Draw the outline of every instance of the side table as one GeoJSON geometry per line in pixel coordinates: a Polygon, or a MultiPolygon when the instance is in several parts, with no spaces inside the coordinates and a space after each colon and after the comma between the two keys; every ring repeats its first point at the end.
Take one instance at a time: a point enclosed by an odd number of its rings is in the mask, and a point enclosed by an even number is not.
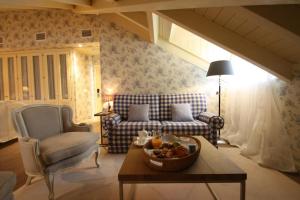
{"type": "Polygon", "coordinates": [[[103,138],[106,137],[103,133],[103,125],[102,120],[103,122],[103,117],[105,117],[109,115],[110,114],[112,113],[110,112],[100,112],[93,115],[95,116],[99,116],[100,118],[100,146],[106,147],[107,145],[108,147],[108,144],[104,144],[103,142],[103,138]]]}

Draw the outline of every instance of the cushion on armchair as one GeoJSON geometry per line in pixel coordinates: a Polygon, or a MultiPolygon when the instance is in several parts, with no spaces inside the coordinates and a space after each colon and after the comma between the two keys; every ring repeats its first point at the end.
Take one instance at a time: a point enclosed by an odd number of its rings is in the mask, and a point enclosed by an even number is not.
{"type": "Polygon", "coordinates": [[[15,173],[14,173],[10,171],[0,171],[0,199],[7,200],[12,200],[13,198],[13,191],[16,184],[16,177],[15,173]]]}
{"type": "Polygon", "coordinates": [[[99,138],[99,136],[93,133],[89,132],[68,132],[66,133],[60,134],[56,136],[50,137],[40,142],[40,148],[41,156],[46,165],[54,164],[55,163],[62,160],[78,155],[84,152],[90,148],[91,146],[96,144],[96,142],[99,138]]]}

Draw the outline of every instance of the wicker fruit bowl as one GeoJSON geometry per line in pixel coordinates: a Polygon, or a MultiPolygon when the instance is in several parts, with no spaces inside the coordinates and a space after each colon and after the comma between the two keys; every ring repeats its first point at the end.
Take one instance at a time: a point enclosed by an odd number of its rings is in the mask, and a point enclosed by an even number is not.
{"type": "Polygon", "coordinates": [[[154,149],[150,139],[144,146],[144,151],[143,155],[145,163],[151,168],[156,170],[165,171],[177,171],[182,170],[192,165],[197,159],[199,155],[201,147],[200,141],[196,138],[189,136],[180,137],[172,136],[168,136],[168,138],[164,138],[162,143],[160,147],[154,149]]]}

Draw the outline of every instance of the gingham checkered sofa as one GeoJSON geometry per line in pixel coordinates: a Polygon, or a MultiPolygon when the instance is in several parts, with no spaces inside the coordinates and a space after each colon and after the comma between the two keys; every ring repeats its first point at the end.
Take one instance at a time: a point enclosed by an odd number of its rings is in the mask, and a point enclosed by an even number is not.
{"type": "Polygon", "coordinates": [[[157,95],[159,94],[139,95],[114,95],[114,112],[105,118],[103,122],[108,135],[108,153],[124,153],[128,151],[128,148],[132,141],[134,136],[137,136],[137,132],[144,129],[150,131],[152,130],[161,131],[165,133],[170,133],[178,135],[201,135],[214,145],[217,146],[217,130],[222,128],[224,124],[223,118],[211,113],[207,112],[206,98],[205,94],[198,93],[194,94],[165,94],[157,95]],[[191,104],[194,121],[190,122],[173,122],[171,114],[171,104],[187,103],[191,104]],[[149,122],[127,122],[128,114],[128,109],[130,104],[149,104],[150,107],[149,112],[149,122]]]}

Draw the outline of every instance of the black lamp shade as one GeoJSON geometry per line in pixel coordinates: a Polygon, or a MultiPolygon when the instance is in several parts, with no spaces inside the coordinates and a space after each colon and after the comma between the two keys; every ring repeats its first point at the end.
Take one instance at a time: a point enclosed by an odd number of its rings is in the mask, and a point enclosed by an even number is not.
{"type": "Polygon", "coordinates": [[[217,61],[211,62],[206,76],[225,75],[233,75],[234,73],[232,67],[231,62],[226,60],[221,60],[217,61]]]}

